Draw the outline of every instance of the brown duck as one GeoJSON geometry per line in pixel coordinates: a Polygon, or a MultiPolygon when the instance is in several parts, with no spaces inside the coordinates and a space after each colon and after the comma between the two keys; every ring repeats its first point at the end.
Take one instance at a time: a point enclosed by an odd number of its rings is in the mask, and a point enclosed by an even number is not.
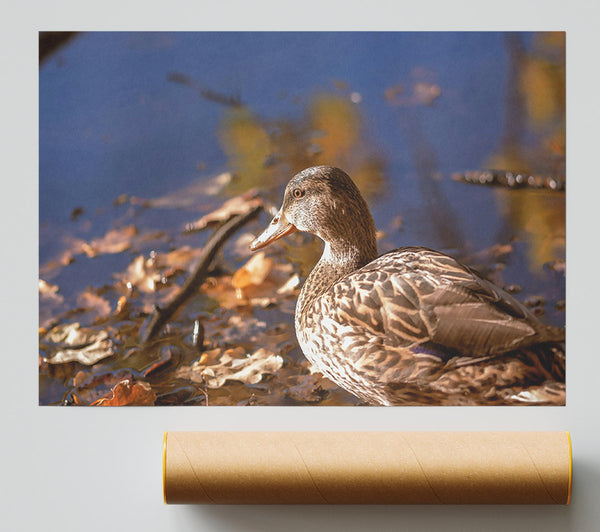
{"type": "Polygon", "coordinates": [[[509,294],[446,254],[422,247],[402,247],[378,257],[374,223],[366,203],[352,180],[341,169],[321,165],[301,171],[288,182],[281,208],[265,231],[252,244],[250,249],[257,250],[297,230],[310,232],[325,242],[323,254],[303,285],[296,307],[295,320],[296,332],[301,349],[313,366],[338,385],[367,403],[384,405],[405,404],[562,404],[564,400],[564,330],[546,325],[509,294]]]}

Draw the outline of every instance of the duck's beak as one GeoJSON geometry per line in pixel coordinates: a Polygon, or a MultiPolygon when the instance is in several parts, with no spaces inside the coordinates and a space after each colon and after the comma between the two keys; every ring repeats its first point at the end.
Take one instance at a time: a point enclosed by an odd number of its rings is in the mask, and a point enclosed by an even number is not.
{"type": "Polygon", "coordinates": [[[255,239],[250,245],[250,250],[255,251],[265,247],[274,241],[279,239],[296,231],[296,227],[292,224],[290,224],[280,210],[279,212],[273,219],[268,227],[264,230],[262,234],[255,239]]]}

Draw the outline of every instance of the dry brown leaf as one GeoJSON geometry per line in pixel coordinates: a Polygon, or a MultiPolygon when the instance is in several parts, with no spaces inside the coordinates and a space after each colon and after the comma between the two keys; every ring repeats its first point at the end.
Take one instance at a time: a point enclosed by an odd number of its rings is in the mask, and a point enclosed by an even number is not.
{"type": "Polygon", "coordinates": [[[152,293],[156,291],[156,284],[161,281],[161,276],[156,265],[156,261],[152,258],[146,259],[142,254],[134,259],[125,272],[121,273],[115,274],[115,278],[119,279],[126,284],[137,287],[141,292],[152,293]]]}
{"type": "Polygon", "coordinates": [[[119,315],[120,314],[127,312],[129,309],[129,303],[126,296],[123,295],[118,299],[115,311],[115,314],[119,315]]]}
{"type": "Polygon", "coordinates": [[[258,286],[263,283],[273,268],[274,262],[271,258],[265,257],[265,252],[259,252],[252,256],[251,259],[238,270],[234,273],[232,280],[232,285],[237,289],[243,289],[251,285],[258,286]]]}
{"type": "Polygon", "coordinates": [[[200,291],[207,296],[214,300],[218,301],[220,307],[226,309],[231,309],[240,305],[240,300],[232,286],[231,281],[231,276],[224,275],[219,277],[209,277],[202,285],[200,291]]]}
{"type": "Polygon", "coordinates": [[[291,296],[296,294],[295,290],[299,284],[299,279],[289,278],[293,271],[293,265],[286,263],[276,263],[270,258],[265,259],[260,252],[257,259],[251,260],[239,269],[233,277],[223,276],[216,278],[209,278],[201,287],[202,293],[218,301],[221,307],[229,309],[245,305],[250,305],[264,308],[274,304],[283,304],[291,296]]]}
{"type": "Polygon", "coordinates": [[[126,379],[116,384],[112,390],[110,396],[101,399],[91,404],[99,406],[153,406],[156,400],[156,395],[149,384],[141,381],[135,382],[129,379],[126,379]]]}
{"type": "Polygon", "coordinates": [[[53,285],[43,280],[44,279],[39,279],[38,285],[40,298],[58,303],[63,303],[64,299],[62,295],[58,294],[59,289],[58,285],[53,285]]]}
{"type": "Polygon", "coordinates": [[[93,372],[93,370],[86,369],[77,372],[73,378],[72,383],[74,387],[73,395],[77,397],[78,404],[82,404],[89,405],[102,398],[107,397],[113,387],[118,383],[126,379],[133,379],[134,377],[131,370],[127,369],[122,369],[115,371],[104,372],[98,374],[93,372]]]}
{"type": "Polygon", "coordinates": [[[252,190],[242,195],[227,200],[221,207],[185,227],[187,231],[198,231],[204,229],[210,225],[227,221],[234,216],[246,214],[256,207],[262,205],[262,200],[258,196],[256,191],[252,190]]]}
{"type": "Polygon", "coordinates": [[[62,309],[64,309],[64,297],[58,293],[59,287],[46,282],[42,279],[39,279],[39,325],[42,327],[49,327],[55,319],[56,314],[62,309]]]}
{"type": "Polygon", "coordinates": [[[92,365],[101,360],[114,354],[113,343],[106,331],[100,329],[82,328],[78,322],[69,324],[56,326],[46,334],[45,341],[55,345],[50,345],[50,351],[54,351],[53,355],[44,360],[51,364],[57,364],[69,362],[78,362],[85,365],[92,365]]]}
{"type": "Polygon", "coordinates": [[[129,225],[118,229],[111,229],[101,238],[94,239],[88,243],[82,244],[82,249],[85,254],[91,258],[101,254],[111,254],[123,252],[131,247],[133,237],[137,235],[137,228],[133,225],[129,225]]]}
{"type": "Polygon", "coordinates": [[[184,246],[168,253],[156,255],[156,261],[159,268],[170,268],[184,270],[188,270],[190,266],[202,253],[202,248],[193,248],[190,246],[184,246]]]}
{"type": "Polygon", "coordinates": [[[261,347],[251,355],[244,357],[238,356],[244,352],[238,348],[228,350],[222,353],[216,364],[202,364],[201,359],[188,366],[180,368],[176,373],[176,377],[188,379],[194,382],[203,383],[209,388],[219,388],[229,380],[239,381],[246,384],[255,384],[261,381],[265,374],[273,374],[283,366],[283,358],[261,347]]]}

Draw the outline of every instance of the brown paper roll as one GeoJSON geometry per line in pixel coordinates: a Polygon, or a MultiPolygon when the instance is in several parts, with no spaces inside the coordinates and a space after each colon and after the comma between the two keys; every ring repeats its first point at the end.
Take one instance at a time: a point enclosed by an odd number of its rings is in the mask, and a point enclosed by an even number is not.
{"type": "Polygon", "coordinates": [[[164,437],[163,478],[165,503],[222,504],[568,504],[570,499],[572,469],[570,438],[568,432],[167,432],[164,437]]]}

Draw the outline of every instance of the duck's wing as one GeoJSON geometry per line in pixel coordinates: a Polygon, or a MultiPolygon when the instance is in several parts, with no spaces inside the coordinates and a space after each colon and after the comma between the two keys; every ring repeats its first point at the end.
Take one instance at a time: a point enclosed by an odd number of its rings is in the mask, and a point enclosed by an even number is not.
{"type": "Polygon", "coordinates": [[[361,269],[345,277],[332,286],[329,293],[334,303],[332,310],[340,322],[368,329],[367,334],[383,334],[394,339],[397,344],[408,347],[430,342],[469,357],[496,355],[538,343],[564,340],[564,332],[545,325],[517,300],[450,256],[425,248],[400,248],[382,256],[361,269]]]}

